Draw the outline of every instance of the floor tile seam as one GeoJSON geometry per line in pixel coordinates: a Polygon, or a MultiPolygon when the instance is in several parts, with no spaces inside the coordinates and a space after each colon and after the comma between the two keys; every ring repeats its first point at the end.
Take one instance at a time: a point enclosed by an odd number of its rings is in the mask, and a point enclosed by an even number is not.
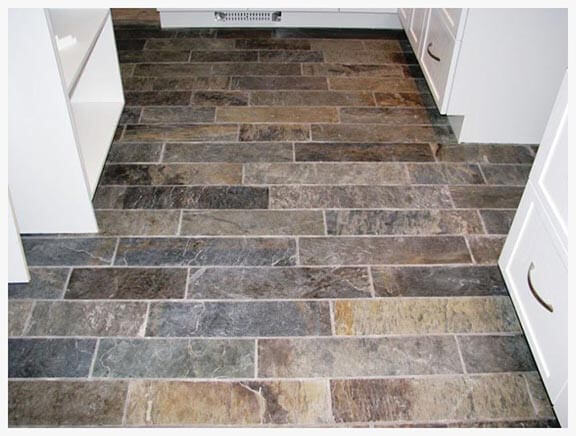
{"type": "Polygon", "coordinates": [[[479,261],[475,258],[469,239],[466,237],[464,237],[464,242],[465,240],[466,247],[470,256],[470,258],[473,264],[482,264],[481,262],[477,262],[479,261]]]}
{"type": "Polygon", "coordinates": [[[64,299],[68,289],[74,268],[69,268],[68,273],[67,271],[67,276],[63,284],[63,287],[62,292],[59,298],[56,299],[64,299]]]}
{"type": "Polygon", "coordinates": [[[131,393],[133,384],[129,381],[127,382],[126,393],[124,398],[124,402],[122,412],[122,417],[121,421],[123,427],[127,425],[127,417],[128,409],[131,399],[131,393]]]}
{"type": "Polygon", "coordinates": [[[21,331],[22,331],[22,335],[26,334],[29,329],[32,322],[33,314],[34,311],[36,307],[37,303],[34,299],[32,302],[28,312],[26,316],[24,324],[21,331]]]}
{"type": "Polygon", "coordinates": [[[97,358],[98,352],[99,354],[100,342],[101,338],[96,338],[96,340],[90,365],[87,376],[85,377],[90,378],[94,375],[93,374],[94,369],[97,358]]]}
{"type": "MultiPolygon", "coordinates": [[[[160,167],[164,166],[183,167],[210,167],[227,166],[232,164],[256,167],[276,166],[281,167],[303,167],[307,166],[328,167],[346,167],[344,166],[395,168],[402,169],[409,171],[411,167],[421,167],[433,169],[442,168],[458,169],[465,167],[476,166],[476,163],[458,162],[409,161],[327,161],[244,161],[244,162],[232,161],[142,161],[142,163],[134,161],[120,162],[122,161],[110,161],[105,162],[105,167],[160,167]]],[[[489,186],[501,186],[501,183],[490,183],[486,182],[478,183],[419,183],[415,182],[410,184],[426,186],[432,184],[445,184],[458,186],[462,185],[466,186],[470,185],[489,186]]],[[[498,164],[488,164],[502,168],[511,167],[522,167],[527,169],[533,166],[529,164],[515,164],[502,163],[498,164]]],[[[204,145],[207,143],[173,143],[180,145],[204,145]]],[[[239,143],[232,142],[231,148],[235,148],[239,143]]],[[[283,144],[289,144],[293,145],[294,143],[287,142],[283,144]]],[[[139,145],[139,143],[133,143],[139,145]]]]}
{"type": "Polygon", "coordinates": [[[146,333],[150,316],[150,310],[152,305],[149,301],[146,304],[146,310],[141,324],[138,332],[137,332],[135,337],[140,338],[147,338],[146,333]]]}
{"type": "Polygon", "coordinates": [[[385,187],[396,187],[401,188],[412,187],[416,188],[431,187],[438,187],[459,188],[463,187],[468,188],[496,188],[501,187],[520,188],[524,188],[526,185],[482,184],[464,184],[442,183],[433,184],[397,183],[386,183],[376,184],[372,182],[363,184],[353,183],[328,184],[324,183],[276,183],[278,184],[264,183],[260,184],[252,183],[243,185],[238,183],[234,184],[211,183],[177,184],[99,184],[98,187],[131,188],[157,188],[166,187],[171,188],[180,187],[185,188],[196,187],[200,188],[221,187],[244,187],[248,188],[252,187],[257,188],[294,188],[303,187],[307,188],[314,187],[326,188],[339,187],[372,187],[376,188],[385,187]]]}
{"type": "Polygon", "coordinates": [[[538,409],[531,390],[529,382],[527,377],[524,373],[522,377],[524,381],[528,396],[534,412],[534,416],[538,416],[538,409]]]}
{"type": "Polygon", "coordinates": [[[463,336],[465,335],[454,334],[454,339],[456,344],[456,348],[458,353],[459,359],[463,373],[468,374],[467,368],[465,362],[462,352],[461,345],[458,338],[459,336],[463,336]]]}
{"type": "MultiPolygon", "coordinates": [[[[117,236],[113,252],[109,263],[108,266],[115,265],[113,264],[117,261],[116,260],[121,238],[117,236]]],[[[113,239],[113,237],[109,238],[105,238],[108,239],[113,239]]],[[[61,240],[65,240],[65,238],[61,238],[61,240]]],[[[69,238],[72,239],[74,238],[69,238]]]]}

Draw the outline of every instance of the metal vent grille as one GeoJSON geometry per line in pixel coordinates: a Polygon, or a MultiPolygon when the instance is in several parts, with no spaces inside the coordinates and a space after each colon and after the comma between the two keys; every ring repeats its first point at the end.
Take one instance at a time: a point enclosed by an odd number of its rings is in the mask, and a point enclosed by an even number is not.
{"type": "Polygon", "coordinates": [[[277,22],[281,21],[281,11],[217,11],[214,13],[215,21],[222,22],[246,23],[253,22],[277,22]]]}

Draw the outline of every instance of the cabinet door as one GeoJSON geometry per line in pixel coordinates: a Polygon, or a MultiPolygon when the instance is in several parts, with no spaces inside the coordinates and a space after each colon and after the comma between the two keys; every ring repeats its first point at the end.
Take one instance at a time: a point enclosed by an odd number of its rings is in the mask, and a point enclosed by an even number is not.
{"type": "Polygon", "coordinates": [[[398,11],[399,18],[402,25],[405,31],[407,32],[409,28],[411,19],[414,9],[410,8],[399,8],[398,11]]]}
{"type": "Polygon", "coordinates": [[[422,46],[428,17],[430,9],[425,9],[417,8],[419,9],[414,9],[411,17],[410,24],[407,31],[407,36],[411,43],[413,49],[417,56],[419,56],[422,50],[422,46]]]}

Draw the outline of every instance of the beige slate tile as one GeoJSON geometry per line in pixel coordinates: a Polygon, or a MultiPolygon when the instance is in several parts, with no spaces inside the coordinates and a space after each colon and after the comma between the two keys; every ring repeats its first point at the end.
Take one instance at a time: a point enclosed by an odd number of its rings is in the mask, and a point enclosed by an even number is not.
{"type": "Polygon", "coordinates": [[[33,305],[33,301],[26,301],[8,300],[8,336],[21,336],[23,333],[33,305]]]}
{"type": "Polygon", "coordinates": [[[497,264],[503,246],[505,241],[505,237],[495,236],[488,236],[484,237],[480,236],[471,236],[467,238],[476,263],[483,264],[497,264]]]}
{"type": "Polygon", "coordinates": [[[554,417],[554,412],[541,378],[540,374],[536,372],[533,372],[524,374],[535,410],[537,417],[554,417]]]}
{"type": "Polygon", "coordinates": [[[403,126],[393,127],[376,124],[315,124],[311,125],[312,141],[354,142],[402,142],[406,143],[423,142],[433,142],[445,137],[451,136],[451,131],[449,127],[445,126],[403,126]]]}
{"type": "Polygon", "coordinates": [[[147,381],[132,381],[130,388],[130,396],[126,414],[126,425],[228,425],[283,424],[327,424],[332,422],[328,388],[325,381],[293,381],[271,382],[248,381],[244,382],[191,382],[169,381],[165,382],[147,381]]]}
{"type": "Polygon", "coordinates": [[[334,315],[335,331],[337,335],[356,336],[367,335],[409,334],[467,333],[510,332],[520,332],[520,327],[514,309],[508,297],[499,297],[423,298],[389,298],[378,300],[368,300],[356,301],[340,300],[334,302],[334,315]]]}
{"type": "Polygon", "coordinates": [[[331,123],[338,122],[338,114],[336,108],[306,107],[232,107],[221,107],[217,109],[216,118],[217,122],[238,122],[242,123],[261,122],[283,122],[292,123],[329,122],[331,123]]]}

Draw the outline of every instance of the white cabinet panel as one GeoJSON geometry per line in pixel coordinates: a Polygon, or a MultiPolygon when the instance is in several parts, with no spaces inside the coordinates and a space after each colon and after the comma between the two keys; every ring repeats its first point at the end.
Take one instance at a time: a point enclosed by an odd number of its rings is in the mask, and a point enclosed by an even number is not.
{"type": "Polygon", "coordinates": [[[426,23],[429,11],[429,9],[423,9],[419,8],[417,9],[413,9],[413,12],[411,16],[410,23],[408,28],[407,35],[415,52],[417,56],[421,53],[422,49],[423,40],[425,36],[426,27],[426,23]]]}

